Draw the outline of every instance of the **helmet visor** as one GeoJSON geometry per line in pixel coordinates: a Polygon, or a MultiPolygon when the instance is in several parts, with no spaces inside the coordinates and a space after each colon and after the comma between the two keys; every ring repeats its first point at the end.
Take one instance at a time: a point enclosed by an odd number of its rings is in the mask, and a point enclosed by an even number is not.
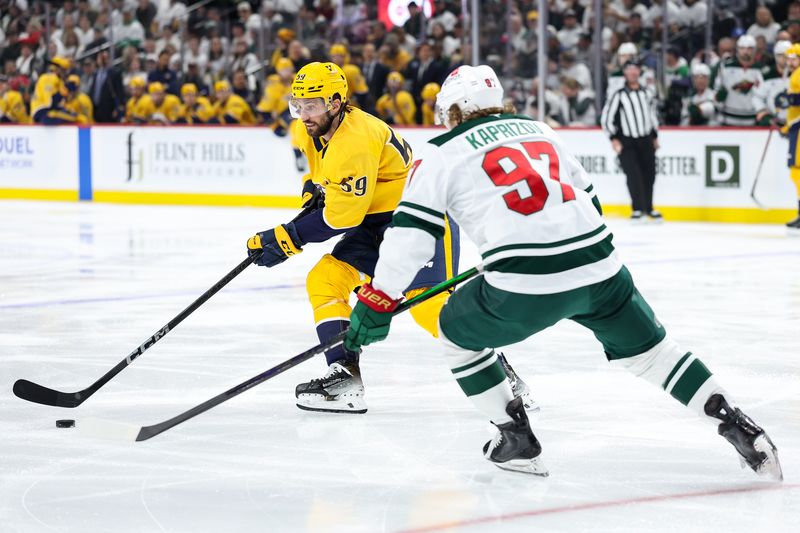
{"type": "Polygon", "coordinates": [[[309,118],[313,118],[321,115],[328,111],[329,107],[322,98],[290,98],[288,106],[292,117],[298,119],[305,117],[309,118]]]}

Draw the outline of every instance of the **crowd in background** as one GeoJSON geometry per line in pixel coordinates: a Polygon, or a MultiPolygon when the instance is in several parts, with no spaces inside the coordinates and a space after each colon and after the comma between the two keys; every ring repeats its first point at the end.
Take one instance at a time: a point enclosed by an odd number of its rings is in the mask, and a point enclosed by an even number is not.
{"type": "MultiPolygon", "coordinates": [[[[66,0],[46,3],[38,0],[0,0],[0,120],[8,122],[94,122],[267,124],[281,132],[287,127],[286,100],[294,73],[309,61],[333,61],[345,69],[353,103],[395,124],[432,124],[432,103],[443,79],[457,66],[471,61],[470,29],[460,1],[436,0],[430,18],[413,1],[408,4],[409,17],[402,26],[389,27],[378,19],[377,2],[361,0],[264,0],[183,2],[175,0],[66,0]]],[[[729,94],[752,104],[752,124],[768,124],[780,119],[780,98],[764,90],[769,79],[786,79],[780,51],[800,39],[800,1],[717,0],[711,14],[704,0],[603,1],[601,40],[596,43],[591,0],[550,0],[547,14],[545,119],[555,125],[596,125],[603,98],[617,87],[622,64],[632,57],[644,63],[642,78],[658,97],[660,122],[670,124],[730,124],[729,94]],[[726,61],[742,72],[725,77],[718,75],[726,61]],[[714,46],[710,53],[706,46],[709,16],[714,46]]],[[[479,59],[501,73],[507,96],[521,113],[538,116],[538,0],[488,0],[479,2],[479,59]]]]}

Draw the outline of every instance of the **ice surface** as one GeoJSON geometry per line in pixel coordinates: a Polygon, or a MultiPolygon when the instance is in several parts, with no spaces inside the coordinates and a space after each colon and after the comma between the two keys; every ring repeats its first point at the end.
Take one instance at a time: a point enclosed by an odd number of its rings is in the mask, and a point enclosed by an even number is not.
{"type": "MultiPolygon", "coordinates": [[[[80,423],[92,417],[141,426],[163,421],[318,343],[303,285],[307,270],[333,243],[309,246],[303,254],[272,270],[251,267],[79,408],[68,410],[27,403],[12,396],[12,383],[20,377],[69,392],[87,387],[243,259],[248,236],[294,216],[287,210],[125,206],[91,204],[2,202],[0,206],[0,532],[332,532],[683,531],[770,532],[797,531],[800,514],[800,239],[787,239],[783,227],[669,223],[639,226],[611,219],[617,246],[645,296],[675,339],[701,357],[755,421],[765,427],[778,447],[787,481],[776,486],[740,469],[735,451],[714,430],[659,390],[606,363],[599,345],[587,331],[567,321],[506,351],[510,361],[531,386],[542,411],[534,423],[551,476],[545,479],[501,471],[481,458],[481,447],[490,436],[488,425],[464,398],[439,356],[437,346],[406,315],[395,322],[389,341],[368,349],[362,360],[370,413],[363,415],[328,415],[301,411],[294,406],[293,385],[324,373],[321,357],[307,362],[143,444],[89,438],[80,423]],[[57,418],[76,418],[76,429],[56,429],[57,418]]],[[[477,262],[475,250],[465,245],[462,271],[477,262]]]]}

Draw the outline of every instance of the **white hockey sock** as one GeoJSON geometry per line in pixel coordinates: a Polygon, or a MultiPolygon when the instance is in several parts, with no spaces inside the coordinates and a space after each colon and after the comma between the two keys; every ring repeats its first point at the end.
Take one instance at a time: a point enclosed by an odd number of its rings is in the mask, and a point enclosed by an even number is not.
{"type": "Polygon", "coordinates": [[[727,394],[701,360],[691,353],[681,349],[670,338],[666,338],[646,352],[629,358],[613,360],[612,363],[620,365],[639,377],[643,378],[666,391],[677,400],[691,409],[705,419],[719,425],[719,420],[707,416],[704,411],[705,403],[712,394],[720,393],[731,403],[727,394]]]}
{"type": "Polygon", "coordinates": [[[448,364],[460,387],[478,410],[485,414],[494,424],[510,423],[511,419],[506,412],[506,407],[513,399],[513,394],[501,364],[494,350],[488,348],[478,352],[469,350],[459,347],[451,342],[442,334],[441,338],[448,364]]]}

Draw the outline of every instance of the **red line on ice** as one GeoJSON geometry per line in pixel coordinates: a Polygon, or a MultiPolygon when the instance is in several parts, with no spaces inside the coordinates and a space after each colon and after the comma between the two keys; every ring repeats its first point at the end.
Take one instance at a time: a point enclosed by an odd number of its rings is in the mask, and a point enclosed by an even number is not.
{"type": "Polygon", "coordinates": [[[494,522],[503,522],[523,518],[562,513],[573,512],[638,504],[723,495],[753,492],[780,490],[788,490],[800,488],[800,484],[773,484],[735,488],[643,497],[609,501],[591,502],[580,504],[511,513],[450,522],[399,531],[396,533],[425,533],[445,530],[460,527],[465,527],[494,522]]]}

